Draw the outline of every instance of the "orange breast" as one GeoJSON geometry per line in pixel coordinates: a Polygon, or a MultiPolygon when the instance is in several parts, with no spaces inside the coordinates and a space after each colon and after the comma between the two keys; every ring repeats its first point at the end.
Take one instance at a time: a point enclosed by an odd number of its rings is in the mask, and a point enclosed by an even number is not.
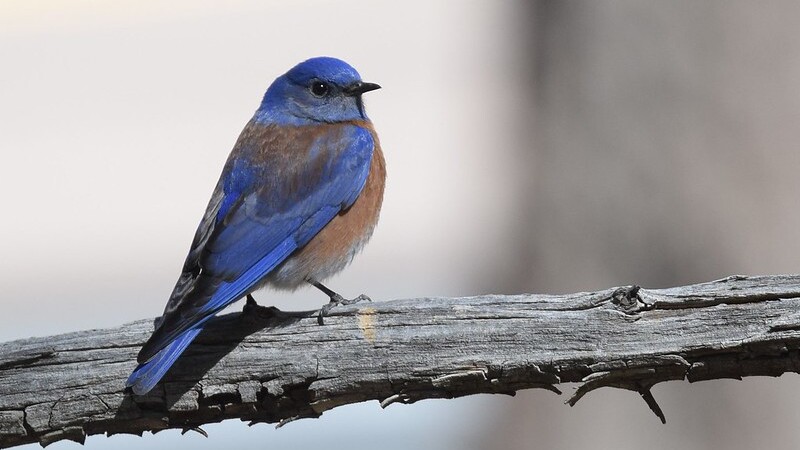
{"type": "Polygon", "coordinates": [[[267,281],[276,287],[293,289],[303,284],[306,278],[312,278],[321,281],[344,269],[364,246],[371,236],[378,219],[382,203],[386,176],[385,161],[377,135],[370,122],[356,122],[358,126],[368,129],[372,135],[375,146],[367,179],[364,188],[352,206],[336,216],[305,246],[294,253],[269,276],[267,281]]]}

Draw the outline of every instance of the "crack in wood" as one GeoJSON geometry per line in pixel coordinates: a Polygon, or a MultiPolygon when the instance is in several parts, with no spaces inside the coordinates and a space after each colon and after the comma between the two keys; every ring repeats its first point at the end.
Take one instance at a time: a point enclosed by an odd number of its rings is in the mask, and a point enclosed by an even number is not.
{"type": "Polygon", "coordinates": [[[16,368],[32,366],[39,361],[52,358],[56,352],[52,350],[46,350],[37,354],[16,359],[0,362],[0,370],[4,370],[16,368]]]}

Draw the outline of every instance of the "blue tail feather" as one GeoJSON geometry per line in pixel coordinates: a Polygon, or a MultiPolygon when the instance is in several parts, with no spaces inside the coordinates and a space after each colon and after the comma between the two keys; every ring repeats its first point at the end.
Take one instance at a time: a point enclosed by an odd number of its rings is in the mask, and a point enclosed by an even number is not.
{"type": "MultiPolygon", "coordinates": [[[[230,283],[224,281],[208,302],[200,311],[205,316],[196,321],[191,328],[181,333],[168,344],[144,363],[138,365],[129,377],[126,383],[126,387],[132,387],[134,394],[143,395],[150,391],[160,380],[181,354],[201,331],[204,324],[212,318],[215,313],[233,301],[244,296],[263,275],[270,272],[281,261],[298,247],[290,236],[236,280],[230,283]]],[[[170,337],[167,335],[162,341],[170,337]]]]}
{"type": "Polygon", "coordinates": [[[126,381],[126,387],[132,387],[133,392],[138,395],[143,395],[150,391],[161,379],[178,358],[201,331],[203,327],[195,327],[184,332],[145,363],[139,364],[126,381]]]}

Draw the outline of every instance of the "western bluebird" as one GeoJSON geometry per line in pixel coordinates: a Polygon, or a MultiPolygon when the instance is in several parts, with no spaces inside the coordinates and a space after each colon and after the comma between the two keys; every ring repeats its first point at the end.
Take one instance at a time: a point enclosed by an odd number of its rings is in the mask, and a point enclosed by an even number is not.
{"type": "Polygon", "coordinates": [[[125,384],[137,394],[145,394],[154,387],[211,317],[231,303],[266,285],[293,290],[307,281],[329,295],[331,301],[321,312],[346,300],[319,282],[343,269],[363,247],[370,237],[378,218],[384,191],[385,163],[375,131],[365,112],[361,94],[381,87],[376,84],[364,82],[356,70],[340,59],[319,57],[302,62],[274,81],[267,90],[259,107],[240,135],[226,163],[194,238],[180,276],[161,317],[156,320],[154,332],[138,354],[138,365],[125,384]]]}

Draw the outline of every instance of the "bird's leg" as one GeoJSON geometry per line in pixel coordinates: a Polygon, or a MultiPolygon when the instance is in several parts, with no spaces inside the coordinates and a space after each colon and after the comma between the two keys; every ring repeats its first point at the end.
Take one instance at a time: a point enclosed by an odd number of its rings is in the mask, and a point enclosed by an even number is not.
{"type": "Polygon", "coordinates": [[[330,289],[321,283],[313,279],[309,279],[308,282],[320,290],[324,293],[329,296],[330,300],[329,304],[340,305],[347,305],[357,303],[361,301],[372,301],[369,297],[363,294],[362,294],[355,298],[351,299],[347,299],[342,296],[334,291],[330,289]]]}
{"type": "Polygon", "coordinates": [[[339,305],[347,305],[357,303],[361,301],[372,301],[367,295],[362,294],[352,299],[346,299],[339,294],[325,286],[320,282],[309,277],[306,281],[327,295],[330,299],[329,303],[325,304],[319,311],[318,316],[318,321],[319,325],[324,325],[324,316],[328,315],[331,309],[339,305]]]}

